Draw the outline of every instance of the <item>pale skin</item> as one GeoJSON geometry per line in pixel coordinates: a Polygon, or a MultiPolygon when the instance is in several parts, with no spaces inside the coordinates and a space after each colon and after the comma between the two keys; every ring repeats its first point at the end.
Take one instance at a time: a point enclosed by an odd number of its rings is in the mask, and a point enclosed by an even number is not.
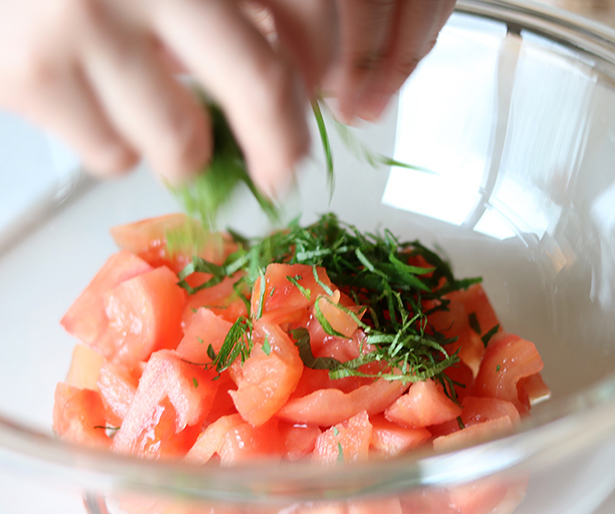
{"type": "Polygon", "coordinates": [[[395,92],[434,45],[439,32],[453,10],[455,0],[262,0],[257,3],[233,0],[0,0],[0,108],[19,114],[62,138],[80,154],[87,169],[101,175],[112,175],[132,168],[142,158],[160,175],[171,181],[186,180],[210,159],[212,144],[208,116],[185,86],[177,80],[178,69],[189,75],[222,107],[245,154],[252,177],[263,191],[275,194],[288,182],[293,165],[308,151],[307,104],[319,87],[337,97],[337,115],[348,124],[357,119],[377,120],[395,92]]]}

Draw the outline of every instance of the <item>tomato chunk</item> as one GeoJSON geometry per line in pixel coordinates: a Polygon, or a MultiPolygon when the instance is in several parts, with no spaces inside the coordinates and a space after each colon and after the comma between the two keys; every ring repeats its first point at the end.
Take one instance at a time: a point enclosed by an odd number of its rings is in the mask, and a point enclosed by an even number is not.
{"type": "Polygon", "coordinates": [[[302,397],[290,399],[277,413],[277,417],[291,422],[322,426],[332,426],[350,418],[365,410],[370,416],[382,412],[409,387],[398,381],[389,381],[382,379],[377,379],[372,384],[361,386],[348,393],[332,388],[319,390],[302,397]]]}
{"type": "Polygon", "coordinates": [[[112,421],[119,425],[126,415],[134,398],[138,384],[138,380],[124,367],[116,364],[105,362],[101,367],[97,380],[97,387],[100,391],[101,397],[107,409],[113,416],[112,421]]]}
{"type": "Polygon", "coordinates": [[[372,431],[372,425],[370,424],[367,412],[362,411],[349,419],[330,428],[317,437],[313,456],[314,460],[327,463],[364,461],[367,460],[372,431]]]}
{"type": "MultiPolygon", "coordinates": [[[[109,337],[115,346],[113,360],[132,368],[140,361],[146,361],[155,350],[176,348],[182,336],[181,327],[181,318],[185,301],[185,293],[177,284],[177,276],[166,267],[160,267],[126,281],[107,293],[105,300],[106,313],[109,320],[109,337]]],[[[110,341],[105,340],[105,346],[110,341]]]]}
{"type": "Polygon", "coordinates": [[[211,360],[207,352],[210,345],[217,355],[232,325],[232,323],[218,316],[211,310],[204,308],[200,308],[194,316],[186,329],[183,337],[177,348],[177,353],[187,360],[196,363],[209,363],[211,360]]]}
{"type": "Polygon", "coordinates": [[[540,372],[543,367],[543,362],[538,353],[534,344],[512,334],[504,334],[488,346],[473,387],[473,395],[497,398],[511,402],[522,415],[529,411],[529,398],[521,394],[517,386],[520,380],[540,372]]]}
{"type": "Polygon", "coordinates": [[[162,350],[152,354],[145,368],[133,400],[121,426],[113,440],[113,449],[119,452],[136,454],[151,458],[169,455],[184,455],[194,443],[200,431],[200,425],[211,408],[217,387],[217,382],[212,380],[215,374],[200,367],[186,362],[173,351],[162,350]]]}
{"type": "Polygon", "coordinates": [[[232,414],[234,415],[222,416],[200,433],[195,443],[186,455],[186,459],[193,462],[203,464],[209,461],[215,454],[219,454],[221,448],[226,434],[232,429],[246,423],[239,414],[232,414]]]}
{"type": "MultiPolygon", "coordinates": [[[[314,303],[318,296],[326,294],[324,289],[317,282],[314,276],[312,266],[300,264],[281,264],[275,263],[267,266],[265,274],[265,291],[261,296],[261,278],[257,279],[254,285],[252,295],[252,310],[253,316],[260,312],[260,301],[262,296],[264,303],[262,309],[263,318],[278,324],[294,322],[308,315],[308,310],[314,303]]],[[[317,268],[317,273],[320,282],[331,288],[331,283],[324,268],[317,268]]]]}
{"type": "Polygon", "coordinates": [[[203,230],[197,222],[184,214],[178,213],[147,219],[132,223],[111,228],[111,234],[118,247],[128,250],[137,255],[155,267],[166,266],[178,273],[197,255],[215,263],[221,263],[225,257],[235,249],[236,245],[229,239],[224,237],[219,234],[213,235],[203,230]],[[186,230],[192,235],[193,243],[182,244],[172,253],[168,250],[167,239],[168,234],[181,229],[186,230]]]}
{"type": "Polygon", "coordinates": [[[382,415],[377,415],[370,419],[372,426],[372,434],[370,442],[372,446],[380,455],[389,456],[395,456],[407,451],[419,447],[432,437],[428,429],[422,428],[405,428],[389,421],[382,415]]]}
{"type": "Polygon", "coordinates": [[[386,409],[385,415],[388,420],[409,428],[418,428],[436,424],[455,419],[461,414],[461,408],[453,402],[432,379],[414,383],[406,394],[402,396],[386,409]]]}
{"type": "Polygon", "coordinates": [[[91,282],[72,305],[61,321],[64,328],[71,334],[84,343],[92,345],[104,334],[108,326],[108,318],[105,311],[105,296],[107,292],[127,280],[153,269],[148,263],[126,250],[123,250],[111,256],[95,276],[91,282]]]}
{"type": "Polygon", "coordinates": [[[246,461],[261,459],[280,459],[282,450],[280,434],[277,420],[270,420],[265,423],[256,427],[248,423],[244,423],[232,428],[225,434],[219,452],[222,465],[230,465],[246,461]]]}
{"type": "Polygon", "coordinates": [[[87,389],[80,389],[64,383],[58,383],[55,393],[55,400],[53,412],[53,430],[60,438],[73,443],[84,444],[101,447],[109,447],[112,441],[106,434],[107,418],[103,404],[98,392],[87,389]]]}
{"type": "Polygon", "coordinates": [[[284,422],[279,422],[279,428],[283,444],[284,457],[292,461],[297,460],[309,454],[313,451],[317,437],[321,434],[321,430],[317,427],[308,425],[297,425],[284,422]]]}
{"type": "Polygon", "coordinates": [[[300,379],[303,368],[303,364],[297,348],[288,336],[276,325],[263,320],[259,320],[254,323],[253,338],[254,346],[250,355],[243,364],[239,361],[235,362],[231,370],[238,387],[237,391],[229,391],[238,411],[246,421],[256,426],[261,425],[271,418],[286,402],[296,387],[300,379]]]}
{"type": "Polygon", "coordinates": [[[87,389],[98,390],[97,378],[101,368],[105,361],[103,356],[96,350],[88,346],[77,344],[73,350],[71,364],[66,379],[66,384],[82,389],[87,389]]]}

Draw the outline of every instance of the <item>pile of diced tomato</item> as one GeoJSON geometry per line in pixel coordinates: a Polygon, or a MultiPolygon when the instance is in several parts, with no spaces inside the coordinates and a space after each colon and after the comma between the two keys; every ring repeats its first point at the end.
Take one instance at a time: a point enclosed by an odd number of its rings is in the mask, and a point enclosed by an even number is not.
{"type": "MultiPolygon", "coordinates": [[[[501,330],[485,346],[480,338],[499,322],[480,284],[449,294],[449,311],[437,311],[428,319],[433,329],[458,340],[446,349],[459,352],[460,363],[445,370],[456,385],[457,401],[446,394],[441,384],[433,380],[407,383],[360,377],[331,380],[327,371],[305,367],[290,330],[299,327],[308,329],[313,356],[348,361],[369,350],[364,333],[347,311],[359,308],[329,280],[325,269],[319,268],[317,281],[310,265],[270,264],[251,292],[233,287],[236,277],[189,296],[178,284],[178,272],[189,262],[191,255],[169,254],[164,237],[168,229],[186,222],[182,215],[172,215],[114,228],[111,233],[122,250],[111,256],[61,320],[66,330],[78,339],[67,378],[56,387],[53,425],[56,434],[66,441],[97,446],[145,458],[182,458],[201,465],[210,461],[231,465],[257,459],[309,460],[321,463],[352,462],[395,457],[420,447],[443,450],[510,428],[529,412],[532,401],[549,393],[539,374],[544,365],[533,343],[501,330]],[[245,300],[250,301],[253,327],[251,352],[219,374],[211,366],[211,349],[218,353],[232,324],[241,316],[249,315],[245,300]],[[313,314],[316,301],[329,324],[344,337],[328,335],[313,314]],[[334,292],[327,301],[322,283],[334,292]],[[293,276],[309,295],[287,279],[293,276]]],[[[229,239],[201,249],[202,256],[219,263],[236,247],[229,239]]],[[[188,279],[195,285],[208,279],[207,275],[196,273],[188,279]]]]}

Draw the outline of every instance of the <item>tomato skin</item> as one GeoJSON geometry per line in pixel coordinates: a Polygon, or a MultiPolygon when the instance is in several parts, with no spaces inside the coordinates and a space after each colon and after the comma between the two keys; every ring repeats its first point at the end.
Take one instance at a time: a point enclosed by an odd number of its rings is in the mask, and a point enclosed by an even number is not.
{"type": "Polygon", "coordinates": [[[232,325],[232,323],[218,316],[211,310],[204,308],[199,308],[192,319],[190,323],[186,328],[182,339],[177,347],[177,353],[186,360],[196,363],[209,363],[211,360],[207,352],[210,345],[217,354],[222,346],[225,338],[232,325]]]}
{"type": "Polygon", "coordinates": [[[196,221],[184,214],[178,213],[151,218],[128,224],[112,227],[110,231],[112,236],[118,247],[128,250],[137,255],[155,267],[166,266],[178,274],[186,265],[192,261],[192,257],[196,255],[218,264],[222,263],[225,257],[236,249],[236,244],[226,237],[213,237],[202,229],[196,221]],[[178,249],[174,254],[170,253],[167,247],[167,235],[170,231],[188,228],[192,230],[196,241],[204,241],[201,247],[190,246],[178,249]]]}
{"type": "Polygon", "coordinates": [[[372,433],[372,428],[367,412],[362,411],[343,422],[335,425],[318,436],[316,440],[313,456],[313,460],[325,463],[334,463],[343,458],[343,462],[347,463],[351,462],[364,461],[368,459],[370,442],[372,433]],[[342,455],[340,457],[340,447],[342,451],[342,455]]]}
{"type": "Polygon", "coordinates": [[[112,422],[116,425],[120,425],[127,413],[134,398],[138,383],[137,378],[130,374],[127,369],[122,366],[107,362],[101,366],[97,379],[97,387],[99,390],[104,404],[107,409],[112,415],[112,422]]]}
{"type": "Polygon", "coordinates": [[[238,413],[233,415],[223,416],[219,418],[202,431],[194,444],[187,454],[186,459],[195,463],[203,464],[209,461],[214,455],[219,453],[224,440],[225,435],[233,428],[246,423],[238,413]]]}
{"type": "Polygon", "coordinates": [[[234,289],[234,285],[241,276],[237,275],[232,278],[224,278],[221,283],[214,286],[203,289],[188,297],[185,307],[182,319],[182,326],[187,327],[191,322],[198,309],[205,306],[215,314],[232,323],[240,316],[247,317],[248,314],[245,302],[234,289]]]}
{"type": "Polygon", "coordinates": [[[113,361],[126,365],[130,370],[141,361],[146,361],[153,352],[160,349],[175,349],[182,336],[181,325],[181,318],[186,297],[184,290],[177,286],[177,276],[164,266],[137,276],[122,283],[107,293],[105,300],[106,313],[109,320],[109,335],[114,345],[113,361]]]}
{"type": "MultiPolygon", "coordinates": [[[[493,398],[468,396],[463,400],[461,418],[463,426],[467,428],[474,425],[504,417],[509,417],[514,425],[520,421],[520,416],[515,406],[510,402],[493,398]]],[[[435,437],[447,435],[460,430],[459,424],[457,420],[452,420],[441,424],[430,427],[430,430],[435,437]]]]}
{"type": "Polygon", "coordinates": [[[499,418],[486,421],[466,427],[465,429],[456,431],[447,435],[438,437],[433,440],[433,445],[435,450],[447,450],[452,449],[477,442],[484,438],[491,437],[496,434],[508,431],[513,427],[513,422],[509,416],[504,416],[499,418]]]}
{"type": "Polygon", "coordinates": [[[407,394],[402,396],[386,409],[385,416],[388,420],[408,428],[419,428],[441,423],[457,418],[461,413],[461,408],[445,395],[441,387],[432,380],[413,383],[407,394]]]}
{"type": "MultiPolygon", "coordinates": [[[[279,324],[296,322],[301,320],[309,314],[309,310],[319,295],[326,295],[325,291],[315,280],[312,266],[300,264],[282,264],[274,263],[268,265],[265,272],[265,292],[261,295],[261,278],[257,279],[253,288],[251,300],[251,312],[254,317],[260,310],[260,300],[262,295],[264,303],[262,309],[263,319],[279,324]],[[303,292],[286,277],[294,277],[305,292],[303,292]]],[[[316,271],[320,281],[330,288],[333,287],[324,269],[319,267],[316,271]]]]}
{"type": "Polygon", "coordinates": [[[73,350],[70,367],[66,377],[65,383],[74,387],[81,389],[91,389],[97,391],[99,390],[97,380],[100,370],[105,361],[103,356],[97,351],[91,347],[80,344],[76,344],[73,350]]]}
{"type": "Polygon", "coordinates": [[[231,374],[238,386],[237,391],[229,391],[237,409],[244,419],[255,426],[263,425],[267,421],[284,405],[299,382],[303,368],[303,364],[297,348],[288,336],[280,327],[265,320],[254,321],[253,340],[254,346],[250,355],[243,364],[238,360],[232,365],[231,374]],[[269,355],[263,347],[266,340],[269,346],[269,355]]]}
{"type": "Polygon", "coordinates": [[[521,414],[526,414],[530,407],[528,398],[520,394],[517,386],[520,379],[539,373],[543,367],[543,362],[538,353],[534,344],[512,334],[502,334],[489,345],[482,362],[472,390],[472,395],[492,397],[511,402],[521,414]]]}
{"type": "Polygon", "coordinates": [[[112,441],[106,434],[104,428],[95,428],[107,426],[107,416],[102,401],[98,392],[88,389],[82,389],[60,382],[56,387],[53,414],[53,429],[55,434],[62,439],[74,443],[106,448],[110,447],[112,441]]]}
{"type": "Polygon", "coordinates": [[[113,440],[113,450],[123,453],[136,454],[149,458],[157,458],[161,456],[185,454],[193,444],[200,431],[200,426],[211,408],[217,389],[217,382],[212,380],[215,374],[200,367],[186,362],[173,351],[161,350],[151,356],[145,368],[133,400],[121,426],[113,440]]]}
{"type": "Polygon", "coordinates": [[[232,465],[241,462],[263,459],[274,460],[280,459],[282,451],[280,434],[278,426],[278,421],[273,419],[259,426],[254,426],[249,423],[244,423],[230,429],[224,436],[219,452],[222,465],[232,465]]]}
{"type": "Polygon", "coordinates": [[[279,426],[284,456],[287,460],[294,461],[300,459],[308,455],[313,451],[317,438],[322,432],[318,427],[307,425],[297,425],[280,421],[279,426]]]}
{"type": "Polygon", "coordinates": [[[360,412],[365,411],[370,415],[378,414],[398,398],[409,386],[397,381],[387,381],[383,379],[377,379],[371,384],[361,386],[347,393],[337,389],[321,389],[302,397],[290,399],[278,412],[276,416],[281,419],[295,423],[315,425],[323,427],[332,426],[359,414],[360,412]]]}
{"type": "Polygon", "coordinates": [[[108,327],[108,318],[106,314],[104,302],[106,293],[123,282],[153,269],[148,263],[126,250],[122,250],[111,256],[97,273],[86,288],[75,301],[61,320],[62,326],[71,334],[87,345],[94,345],[99,338],[104,334],[108,327]]]}
{"type": "Polygon", "coordinates": [[[372,425],[372,434],[370,442],[373,449],[381,455],[389,457],[396,456],[409,450],[414,449],[422,445],[431,438],[431,433],[426,428],[405,428],[389,421],[382,415],[377,415],[369,419],[372,425]]]}

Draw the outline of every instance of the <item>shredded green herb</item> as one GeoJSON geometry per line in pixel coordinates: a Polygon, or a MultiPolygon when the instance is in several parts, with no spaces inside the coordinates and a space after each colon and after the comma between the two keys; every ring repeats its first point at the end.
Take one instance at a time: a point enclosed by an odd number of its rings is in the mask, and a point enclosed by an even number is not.
{"type": "MultiPolygon", "coordinates": [[[[319,267],[324,268],[330,280],[365,310],[358,314],[338,304],[336,306],[348,313],[365,333],[364,345],[371,350],[356,359],[343,363],[333,359],[317,359],[312,355],[307,331],[295,331],[291,333],[305,365],[317,369],[328,369],[332,379],[354,376],[413,382],[434,378],[445,385],[449,379],[443,373],[445,369],[459,361],[458,355],[447,352],[446,346],[454,341],[433,330],[427,323],[427,314],[448,307],[443,295],[480,282],[480,278],[457,280],[446,262],[417,241],[401,242],[389,230],[381,234],[363,233],[353,226],[340,222],[334,214],[326,214],[310,226],[303,227],[295,220],[284,230],[248,242],[244,237],[239,248],[219,266],[197,256],[179,275],[179,285],[191,294],[203,287],[210,287],[241,270],[246,275],[241,279],[250,290],[257,278],[263,279],[263,271],[269,263],[305,264],[313,267],[315,278],[319,267]],[[213,276],[202,286],[192,289],[185,279],[194,272],[206,272],[213,276]],[[427,267],[410,264],[420,258],[427,263],[427,267]],[[429,311],[423,311],[424,301],[431,301],[429,311]],[[364,365],[378,362],[367,371],[364,365]]],[[[237,358],[246,359],[251,348],[251,320],[243,317],[235,322],[217,355],[212,359],[217,372],[223,371],[237,358]]],[[[320,309],[319,300],[332,301],[328,296],[321,296],[315,303],[315,315],[328,335],[345,337],[330,326],[320,309]]],[[[264,290],[263,286],[260,292],[259,317],[262,313],[264,290]]],[[[298,288],[301,277],[286,277],[298,288]]],[[[309,298],[308,290],[299,287],[303,294],[309,298]]],[[[450,383],[448,390],[455,391],[450,383]]]]}
{"type": "Polygon", "coordinates": [[[484,335],[483,335],[481,339],[483,343],[485,348],[487,347],[490,340],[499,330],[500,326],[499,323],[492,328],[484,335]]]}
{"type": "Polygon", "coordinates": [[[480,336],[482,333],[480,324],[477,317],[476,313],[471,313],[468,317],[469,324],[473,331],[480,336]]]}

